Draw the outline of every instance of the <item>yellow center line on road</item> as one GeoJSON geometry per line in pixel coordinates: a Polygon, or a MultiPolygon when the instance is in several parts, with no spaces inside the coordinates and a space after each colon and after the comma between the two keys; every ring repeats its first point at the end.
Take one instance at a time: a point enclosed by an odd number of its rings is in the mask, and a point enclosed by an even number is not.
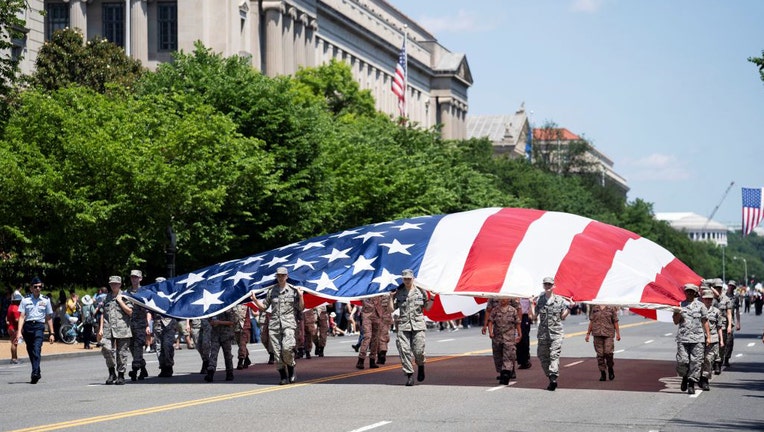
{"type": "MultiPolygon", "coordinates": [[[[381,366],[381,368],[356,371],[308,380],[303,382],[282,386],[273,386],[246,391],[227,394],[152,407],[85,418],[15,430],[10,432],[35,432],[50,431],[69,428],[151,414],[246,397],[277,391],[289,390],[315,384],[339,380],[347,378],[382,372],[400,368],[399,364],[381,366]]],[[[492,349],[486,349],[442,356],[427,359],[428,364],[463,357],[491,353],[492,349]]],[[[620,326],[621,329],[654,323],[656,321],[647,321],[638,323],[629,324],[620,326]]],[[[586,331],[568,334],[564,337],[568,338],[585,335],[586,331]]],[[[538,341],[533,341],[530,345],[535,345],[538,341]]]]}

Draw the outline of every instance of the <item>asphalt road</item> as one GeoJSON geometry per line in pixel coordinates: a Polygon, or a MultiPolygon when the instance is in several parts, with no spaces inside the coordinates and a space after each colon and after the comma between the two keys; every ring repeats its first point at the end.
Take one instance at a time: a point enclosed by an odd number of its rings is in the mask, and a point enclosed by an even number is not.
{"type": "Polygon", "coordinates": [[[616,380],[600,382],[592,345],[583,341],[587,323],[583,316],[571,316],[565,321],[566,331],[558,391],[544,391],[547,382],[535,357],[535,342],[531,349],[533,368],[518,371],[518,378],[507,386],[498,386],[490,354],[490,340],[476,328],[451,332],[427,331],[427,380],[407,388],[393,344],[387,364],[379,369],[356,370],[353,336],[330,338],[325,357],[297,361],[297,384],[279,386],[275,367],[265,364],[266,355],[260,344],[249,345],[257,364],[236,373],[234,382],[224,382],[224,372],[219,370],[213,383],[203,383],[198,353],[186,349],[176,352],[175,377],[168,379],[157,378],[158,368],[155,355],[147,354],[151,378],[122,386],[103,386],[107,373],[103,358],[95,351],[76,356],[44,357],[41,382],[29,385],[30,364],[0,364],[1,430],[168,431],[375,431],[567,431],[685,431],[708,430],[735,431],[764,430],[764,345],[761,341],[764,316],[745,315],[738,333],[731,367],[712,380],[711,391],[690,396],[680,391],[675,371],[675,326],[628,315],[621,318],[622,340],[616,343],[616,380]]]}

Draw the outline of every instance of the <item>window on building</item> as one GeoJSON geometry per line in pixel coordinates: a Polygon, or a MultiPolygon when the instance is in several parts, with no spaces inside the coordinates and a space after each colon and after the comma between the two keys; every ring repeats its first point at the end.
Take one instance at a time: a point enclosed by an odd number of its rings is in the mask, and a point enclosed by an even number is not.
{"type": "Polygon", "coordinates": [[[178,46],[177,35],[177,2],[161,2],[157,4],[158,10],[158,28],[159,32],[158,43],[158,51],[177,51],[178,46]]]}
{"type": "Polygon", "coordinates": [[[69,27],[69,3],[48,3],[45,7],[46,14],[45,15],[45,40],[50,40],[55,31],[69,27]]]}
{"type": "Polygon", "coordinates": [[[124,3],[103,3],[102,7],[103,15],[102,24],[103,22],[103,37],[115,44],[122,47],[125,47],[125,16],[124,3]]]}

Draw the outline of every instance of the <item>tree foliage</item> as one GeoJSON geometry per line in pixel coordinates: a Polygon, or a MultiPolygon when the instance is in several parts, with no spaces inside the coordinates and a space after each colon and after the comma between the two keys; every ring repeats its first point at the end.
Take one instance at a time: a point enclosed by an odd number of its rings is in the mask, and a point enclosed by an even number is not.
{"type": "Polygon", "coordinates": [[[104,94],[110,84],[130,88],[144,72],[140,62],[126,55],[122,48],[101,37],[97,37],[85,42],[78,28],[66,28],[54,32],[50,41],[45,42],[38,54],[35,64],[35,71],[28,80],[34,86],[49,91],[75,84],[87,87],[104,94]]]}

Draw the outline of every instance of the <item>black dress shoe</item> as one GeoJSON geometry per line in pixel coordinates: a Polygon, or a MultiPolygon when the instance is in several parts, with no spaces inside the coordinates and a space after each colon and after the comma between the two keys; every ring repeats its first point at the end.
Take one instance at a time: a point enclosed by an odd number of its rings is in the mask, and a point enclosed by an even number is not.
{"type": "Polygon", "coordinates": [[[414,385],[414,381],[413,374],[407,374],[407,380],[405,384],[407,386],[412,386],[414,385]]]}
{"type": "Polygon", "coordinates": [[[35,384],[40,380],[41,376],[39,375],[32,375],[31,378],[31,384],[35,384]]]}

